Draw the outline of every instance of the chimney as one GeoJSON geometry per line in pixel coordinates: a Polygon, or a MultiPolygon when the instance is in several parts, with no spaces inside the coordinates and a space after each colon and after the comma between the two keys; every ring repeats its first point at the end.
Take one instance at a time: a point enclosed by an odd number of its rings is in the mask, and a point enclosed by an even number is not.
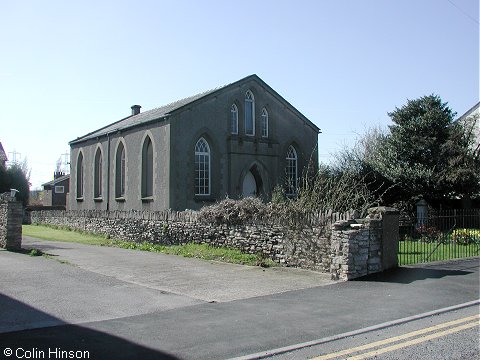
{"type": "Polygon", "coordinates": [[[55,171],[54,174],[54,179],[57,179],[65,175],[66,174],[62,171],[55,171]]]}
{"type": "Polygon", "coordinates": [[[132,107],[131,105],[132,112],[132,116],[135,115],[139,114],[140,112],[141,106],[139,105],[133,105],[132,107]]]}

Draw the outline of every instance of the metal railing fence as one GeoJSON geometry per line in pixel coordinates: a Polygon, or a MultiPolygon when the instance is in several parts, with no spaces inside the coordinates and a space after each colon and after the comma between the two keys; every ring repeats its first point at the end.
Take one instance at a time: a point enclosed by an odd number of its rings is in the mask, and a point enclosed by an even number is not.
{"type": "Polygon", "coordinates": [[[444,260],[476,256],[480,256],[480,209],[458,209],[452,210],[430,211],[428,215],[422,218],[401,216],[399,227],[400,238],[398,252],[398,261],[399,265],[408,265],[418,263],[444,260]]]}

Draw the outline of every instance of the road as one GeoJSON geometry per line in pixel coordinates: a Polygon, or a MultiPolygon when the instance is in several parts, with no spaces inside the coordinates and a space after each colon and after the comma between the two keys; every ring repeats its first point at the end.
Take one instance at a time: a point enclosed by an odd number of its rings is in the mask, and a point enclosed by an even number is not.
{"type": "MultiPolygon", "coordinates": [[[[35,258],[0,250],[0,359],[4,349],[34,349],[55,355],[55,350],[88,352],[91,358],[110,359],[225,359],[249,355],[346,333],[455,305],[478,300],[479,290],[479,258],[404,268],[385,274],[363,278],[357,281],[332,283],[321,274],[286,269],[262,271],[258,268],[244,270],[236,265],[232,267],[196,260],[162,256],[130,250],[93,247],[31,239],[25,243],[43,246],[52,258],[35,258]],[[189,265],[199,268],[197,276],[190,272],[189,265]],[[219,272],[212,278],[214,268],[219,272]],[[291,284],[286,287],[281,280],[291,284]],[[201,292],[195,287],[197,281],[201,292]]],[[[315,357],[326,353],[322,351],[309,354],[295,353],[301,358],[315,357]]],[[[375,340],[375,332],[368,332],[368,336],[367,343],[375,340]]],[[[377,333],[388,335],[385,328],[377,333]]],[[[391,351],[380,356],[390,356],[391,351]]]]}
{"type": "Polygon", "coordinates": [[[423,359],[429,360],[448,359],[480,359],[479,328],[479,307],[478,303],[469,306],[415,319],[404,319],[409,321],[376,330],[362,331],[357,335],[337,337],[334,341],[328,341],[328,339],[320,344],[312,346],[301,346],[304,344],[297,344],[298,349],[269,357],[275,360],[294,360],[301,359],[324,360],[347,359],[356,360],[373,358],[388,360],[400,360],[423,359]]]}

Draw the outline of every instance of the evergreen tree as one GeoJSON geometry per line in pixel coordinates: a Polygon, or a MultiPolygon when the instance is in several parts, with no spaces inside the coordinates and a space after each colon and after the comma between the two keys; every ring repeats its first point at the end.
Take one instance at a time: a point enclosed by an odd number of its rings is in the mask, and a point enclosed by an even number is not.
{"type": "Polygon", "coordinates": [[[2,166],[0,166],[0,193],[10,192],[10,189],[15,189],[19,191],[16,196],[18,200],[22,201],[23,205],[25,206],[28,204],[30,187],[29,179],[30,175],[30,171],[26,160],[21,163],[15,163],[11,165],[6,169],[2,166]]]}
{"type": "Polygon", "coordinates": [[[412,202],[423,196],[429,202],[439,202],[456,197],[472,196],[478,193],[480,188],[480,176],[478,159],[474,155],[470,145],[470,139],[463,125],[453,120],[456,114],[437,95],[430,95],[414,100],[409,100],[407,104],[389,114],[394,124],[389,127],[390,131],[383,144],[379,149],[377,156],[369,160],[373,168],[396,185],[407,201],[412,202]]]}
{"type": "Polygon", "coordinates": [[[30,187],[29,181],[20,164],[14,164],[7,169],[8,178],[10,182],[10,188],[13,188],[19,191],[15,197],[22,202],[25,207],[28,204],[30,187]]]}

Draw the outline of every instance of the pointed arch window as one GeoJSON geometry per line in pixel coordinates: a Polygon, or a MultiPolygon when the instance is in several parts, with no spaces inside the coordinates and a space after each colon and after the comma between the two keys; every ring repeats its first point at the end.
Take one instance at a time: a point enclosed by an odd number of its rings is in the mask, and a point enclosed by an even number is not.
{"type": "Polygon", "coordinates": [[[76,195],[77,199],[79,199],[83,198],[84,194],[83,177],[84,171],[83,166],[83,154],[84,153],[80,152],[77,159],[76,176],[76,195]]]}
{"type": "Polygon", "coordinates": [[[249,136],[254,136],[255,134],[255,103],[253,94],[249,89],[246,93],[245,98],[245,134],[249,136]]]}
{"type": "Polygon", "coordinates": [[[236,105],[234,104],[232,104],[231,109],[231,134],[238,134],[238,109],[236,105]]]}
{"type": "Polygon", "coordinates": [[[297,191],[298,183],[298,159],[297,152],[291,144],[287,151],[286,160],[287,164],[286,171],[287,189],[286,193],[288,196],[292,196],[296,195],[297,191]]]}
{"type": "Polygon", "coordinates": [[[151,139],[148,135],[144,141],[142,149],[142,170],[141,177],[142,175],[141,190],[141,194],[142,198],[148,198],[153,196],[153,144],[151,139]]]}
{"type": "Polygon", "coordinates": [[[94,161],[94,198],[101,198],[102,194],[102,153],[100,148],[97,148],[94,161]]]}
{"type": "Polygon", "coordinates": [[[116,151],[115,170],[115,195],[118,199],[125,196],[126,182],[126,151],[123,143],[121,141],[116,151]]]}
{"type": "Polygon", "coordinates": [[[211,185],[210,158],[210,148],[208,142],[204,138],[200,138],[197,142],[195,146],[195,195],[210,195],[211,185]]]}
{"type": "Polygon", "coordinates": [[[261,131],[262,137],[267,138],[268,138],[269,117],[267,110],[264,107],[262,110],[261,129],[261,131]]]}

